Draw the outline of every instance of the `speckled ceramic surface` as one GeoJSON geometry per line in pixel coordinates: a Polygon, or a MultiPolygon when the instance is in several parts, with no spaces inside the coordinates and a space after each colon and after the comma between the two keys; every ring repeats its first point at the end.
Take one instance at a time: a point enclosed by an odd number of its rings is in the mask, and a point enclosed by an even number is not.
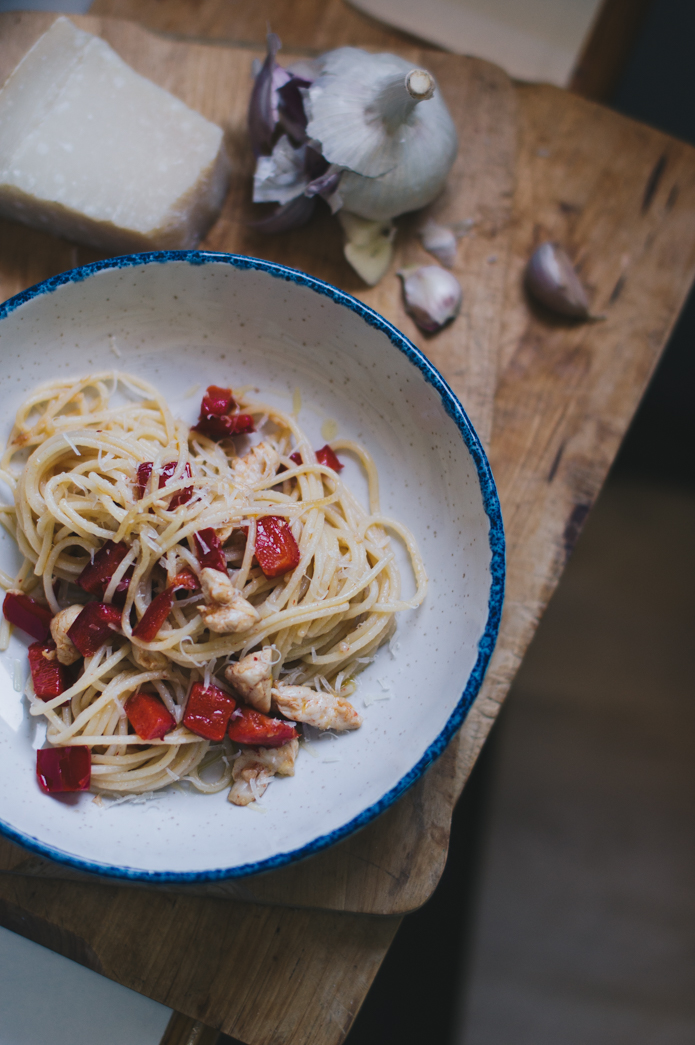
{"type": "MultiPolygon", "coordinates": [[[[280,865],[323,848],[369,821],[400,795],[440,753],[464,717],[479,688],[497,635],[503,593],[504,541],[498,501],[485,456],[460,404],[424,356],[386,321],[347,294],[293,270],[254,259],[192,252],[131,256],[73,270],[0,305],[0,343],[5,377],[0,394],[3,444],[19,401],[37,384],[49,378],[114,368],[132,372],[158,385],[178,415],[190,423],[197,415],[201,392],[185,396],[191,386],[255,384],[281,408],[291,409],[295,388],[301,393],[300,422],[318,447],[324,442],[325,422],[336,422],[338,435],[360,439],[374,454],[381,478],[382,510],[406,523],[416,535],[431,580],[423,607],[400,615],[396,639],[362,675],[354,702],[365,718],[362,729],[335,739],[329,736],[300,751],[294,778],[275,779],[264,796],[262,809],[232,807],[224,793],[210,796],[167,789],[147,803],[98,807],[89,794],[49,798],[36,784],[34,750],[43,739],[16,683],[27,681],[27,639],[17,632],[0,660],[0,830],[27,848],[92,872],[149,880],[197,881],[246,874],[280,865]]],[[[20,556],[10,537],[0,538],[0,567],[12,575],[20,556]]],[[[356,463],[347,460],[343,478],[360,494],[367,488],[356,463]]],[[[404,556],[405,591],[411,588],[404,556]]]]}

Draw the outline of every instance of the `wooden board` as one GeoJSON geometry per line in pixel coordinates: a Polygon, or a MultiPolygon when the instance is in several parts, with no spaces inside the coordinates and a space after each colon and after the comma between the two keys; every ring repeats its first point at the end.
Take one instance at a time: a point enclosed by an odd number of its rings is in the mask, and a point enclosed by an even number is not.
{"type": "MultiPolygon", "coordinates": [[[[74,21],[104,36],[132,66],[160,83],[225,128],[236,173],[223,214],[203,245],[215,249],[263,256],[312,272],[352,292],[404,330],[435,362],[464,403],[483,440],[490,440],[503,290],[511,235],[511,205],[516,138],[516,95],[505,73],[487,63],[434,53],[410,52],[413,62],[431,67],[449,102],[463,145],[444,193],[430,210],[443,222],[474,221],[470,234],[460,241],[456,273],[465,289],[464,303],[458,321],[435,337],[425,339],[404,311],[396,269],[405,264],[434,261],[420,246],[411,220],[401,225],[393,269],[376,288],[367,289],[344,261],[338,224],[326,213],[298,232],[273,238],[261,237],[247,226],[254,213],[249,201],[253,161],[246,139],[245,126],[252,62],[258,51],[187,44],[160,39],[128,22],[88,18],[74,21]]],[[[457,768],[457,742],[406,797],[376,822],[341,845],[302,864],[248,879],[206,886],[176,887],[189,893],[384,914],[402,913],[420,906],[431,895],[445,864],[457,768]]],[[[98,255],[5,221],[0,227],[0,294],[3,298],[47,276],[98,255]]],[[[56,16],[35,14],[0,15],[0,82],[56,16]]],[[[0,841],[0,870],[51,877],[84,878],[61,866],[37,859],[0,841]]]]}
{"type": "MultiPolygon", "coordinates": [[[[504,303],[503,370],[496,398],[492,456],[506,518],[509,558],[508,598],[497,650],[481,695],[462,732],[455,787],[460,786],[470,770],[569,553],[687,293],[695,271],[695,152],[671,139],[552,88],[521,89],[517,189],[513,206],[513,251],[504,303]],[[555,323],[529,309],[520,289],[519,275],[532,244],[544,233],[567,242],[575,250],[588,241],[584,272],[597,286],[599,308],[613,296],[607,323],[586,328],[555,323]]],[[[264,908],[258,906],[7,876],[0,880],[0,922],[123,983],[253,1045],[340,1045],[398,926],[398,919],[264,908]]],[[[197,32],[211,9],[222,9],[220,1],[137,0],[142,17],[173,8],[187,15],[178,30],[197,32]]],[[[295,0],[299,25],[307,5],[295,0]]]]}
{"type": "MultiPolygon", "coordinates": [[[[467,723],[462,745],[470,769],[614,454],[685,297],[695,270],[695,152],[677,142],[548,87],[521,90],[521,129],[514,231],[514,273],[510,276],[505,305],[505,366],[496,399],[497,417],[491,450],[507,519],[510,576],[508,601],[497,652],[474,716],[467,723]],[[576,245],[586,236],[592,249],[585,263],[588,276],[601,275],[597,292],[600,308],[614,296],[607,323],[588,327],[567,326],[530,312],[519,290],[518,271],[541,230],[576,245]],[[620,275],[622,252],[616,266],[613,242],[632,245],[631,264],[620,275]],[[653,173],[665,151],[668,160],[659,184],[653,173]],[[612,171],[622,191],[616,195],[612,171]]],[[[397,928],[398,920],[270,908],[72,884],[6,877],[0,884],[1,923],[252,1045],[339,1045],[397,928]]]]}

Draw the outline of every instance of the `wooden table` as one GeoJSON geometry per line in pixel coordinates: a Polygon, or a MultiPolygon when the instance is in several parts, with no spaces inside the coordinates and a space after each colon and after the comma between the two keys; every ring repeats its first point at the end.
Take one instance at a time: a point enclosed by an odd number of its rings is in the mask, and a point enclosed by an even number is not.
{"type": "MultiPolygon", "coordinates": [[[[501,324],[495,335],[496,384],[490,453],[504,512],[508,544],[508,590],[500,638],[486,682],[454,750],[428,774],[448,772],[449,809],[469,773],[614,456],[695,275],[695,150],[570,94],[547,86],[516,86],[516,176],[507,225],[486,230],[492,243],[502,234],[510,256],[494,260],[505,267],[501,324]],[[548,238],[563,242],[573,254],[604,322],[580,326],[559,321],[529,306],[521,287],[522,267],[534,244],[548,238]]],[[[0,922],[180,1011],[169,1040],[183,1042],[198,1020],[252,1045],[342,1041],[398,928],[400,917],[341,913],[334,893],[320,911],[8,876],[0,880],[0,922]]],[[[336,0],[285,0],[243,9],[218,0],[96,0],[91,13],[135,18],[142,24],[181,37],[260,44],[268,17],[290,47],[307,50],[354,42],[401,50],[413,43],[370,22],[336,0]]],[[[392,878],[405,911],[402,852],[379,854],[377,878],[392,878]]],[[[413,872],[421,893],[435,886],[438,870],[423,884],[421,866],[413,872]]],[[[438,826],[440,850],[445,854],[448,820],[438,826]]],[[[337,858],[327,856],[327,874],[337,875],[337,858]]],[[[342,911],[367,909],[362,896],[342,911]]],[[[410,798],[409,826],[416,822],[417,805],[410,798]]],[[[301,894],[303,865],[297,866],[295,887],[301,894]]],[[[25,285],[30,282],[31,258],[27,254],[25,285]]],[[[394,835],[403,827],[396,807],[394,835]]],[[[265,904],[280,901],[271,889],[265,904]]]]}

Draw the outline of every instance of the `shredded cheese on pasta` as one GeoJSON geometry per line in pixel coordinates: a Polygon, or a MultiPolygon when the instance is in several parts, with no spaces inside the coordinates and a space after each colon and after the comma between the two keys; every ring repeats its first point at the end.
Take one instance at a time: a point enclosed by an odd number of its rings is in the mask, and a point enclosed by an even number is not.
{"type": "MultiPolygon", "coordinates": [[[[393,634],[395,612],[417,607],[426,595],[426,573],[414,539],[406,527],[381,515],[377,472],[369,453],[355,442],[335,439],[331,445],[360,459],[369,482],[369,509],[363,507],[334,470],[319,463],[295,415],[235,392],[240,409],[263,425],[262,441],[237,455],[235,441],[213,442],[175,418],[158,390],[136,377],[116,371],[44,383],[23,402],[0,466],[0,476],[14,491],[15,505],[0,507],[0,519],[14,536],[25,560],[17,578],[0,573],[0,582],[44,598],[53,613],[85,597],[74,585],[81,572],[107,539],[130,547],[110,582],[102,601],[110,602],[120,580],[133,568],[122,617],[122,634],[85,661],[80,677],[64,694],[44,702],[30,695],[32,716],[46,716],[48,743],[59,746],[88,745],[92,753],[92,790],[124,794],[147,794],[184,779],[203,792],[216,792],[230,786],[235,749],[228,740],[218,746],[202,739],[181,724],[191,682],[204,680],[230,692],[221,674],[228,663],[265,646],[273,646],[274,678],[290,683],[324,687],[345,698],[355,690],[354,677],[393,634]],[[134,622],[141,619],[156,593],[184,568],[200,574],[192,534],[211,526],[221,538],[233,586],[256,608],[260,618],[245,631],[221,635],[207,629],[200,612],[201,593],[178,599],[153,642],[133,637],[134,622]],[[253,561],[257,519],[270,515],[286,518],[301,553],[298,566],[282,576],[267,577],[253,561]],[[141,687],[158,694],[177,724],[162,740],[144,740],[130,731],[123,704],[141,687]],[[408,550],[416,583],[415,596],[404,600],[388,531],[396,532],[408,550]],[[152,462],[152,480],[141,498],[136,471],[143,462],[152,462]],[[174,493],[190,487],[194,495],[172,511],[168,506],[174,493]],[[171,461],[176,466],[164,489],[158,489],[156,478],[171,461]],[[143,651],[160,655],[143,669],[143,651]],[[289,456],[299,449],[304,463],[297,465],[289,456]],[[111,405],[116,390],[121,401],[111,405]]],[[[0,641],[7,644],[4,624],[0,641]]]]}

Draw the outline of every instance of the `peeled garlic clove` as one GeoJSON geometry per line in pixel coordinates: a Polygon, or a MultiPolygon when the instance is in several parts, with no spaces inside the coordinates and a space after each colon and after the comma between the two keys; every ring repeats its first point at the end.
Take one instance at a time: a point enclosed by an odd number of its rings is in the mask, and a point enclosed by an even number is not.
{"type": "Polygon", "coordinates": [[[425,266],[400,270],[397,274],[403,279],[403,292],[406,309],[420,328],[426,332],[435,332],[458,314],[462,300],[462,288],[453,274],[438,266],[425,266]]]}
{"type": "Polygon", "coordinates": [[[430,218],[420,229],[419,233],[424,249],[433,255],[447,268],[452,268],[455,263],[457,252],[457,237],[451,228],[439,225],[430,218]]]}
{"type": "Polygon", "coordinates": [[[562,248],[547,241],[536,249],[528,263],[525,276],[526,287],[531,295],[552,311],[568,317],[584,319],[590,318],[589,302],[585,291],[568,256],[562,248]]]}
{"type": "Polygon", "coordinates": [[[395,236],[395,229],[391,221],[370,221],[340,209],[338,216],[346,237],[344,252],[346,259],[362,279],[370,286],[376,285],[388,270],[393,254],[393,240],[395,236]]]}

